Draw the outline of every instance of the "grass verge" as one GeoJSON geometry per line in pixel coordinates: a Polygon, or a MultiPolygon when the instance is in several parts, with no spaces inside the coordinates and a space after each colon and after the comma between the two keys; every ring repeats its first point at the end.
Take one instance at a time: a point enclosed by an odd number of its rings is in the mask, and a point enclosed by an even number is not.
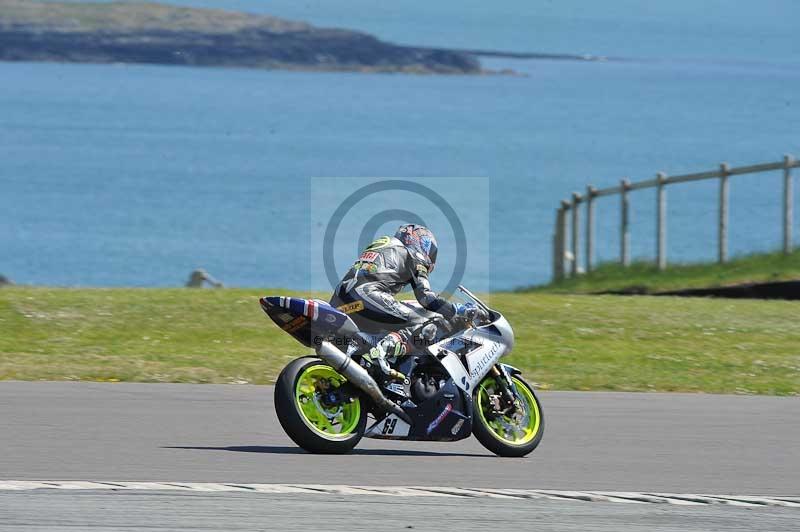
{"type": "MultiPolygon", "coordinates": [[[[673,391],[793,395],[800,393],[800,305],[792,302],[674,298],[503,293],[493,295],[490,303],[505,314],[516,331],[517,345],[507,361],[523,369],[528,379],[544,388],[571,390],[673,391]]],[[[162,382],[271,383],[289,360],[308,351],[272,324],[260,310],[256,297],[276,290],[108,289],[77,289],[25,287],[0,288],[0,379],[162,382]]]]}
{"type": "Polygon", "coordinates": [[[593,272],[546,285],[520,290],[524,292],[529,291],[555,293],[593,293],[613,291],[621,291],[633,289],[637,292],[652,293],[692,288],[705,288],[757,282],[770,282],[800,279],[800,250],[788,255],[781,253],[759,254],[740,257],[723,264],[712,263],[682,264],[669,266],[665,271],[661,272],[650,262],[638,262],[625,269],[615,263],[602,264],[593,272]]]}

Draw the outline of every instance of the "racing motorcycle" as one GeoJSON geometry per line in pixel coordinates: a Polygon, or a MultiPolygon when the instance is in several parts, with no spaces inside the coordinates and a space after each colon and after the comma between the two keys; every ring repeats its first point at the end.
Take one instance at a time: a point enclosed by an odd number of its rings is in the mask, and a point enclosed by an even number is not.
{"type": "Polygon", "coordinates": [[[274,390],[277,416],[288,437],[308,452],[336,454],[351,451],[363,437],[421,441],[457,441],[473,435],[489,450],[500,456],[521,457],[533,451],[543,438],[544,422],[541,405],[531,385],[524,381],[519,370],[498,360],[510,352],[514,343],[514,334],[507,320],[464,287],[458,286],[461,296],[483,311],[465,320],[447,320],[439,314],[427,311],[416,302],[401,302],[426,319],[409,353],[401,357],[387,359],[392,368],[388,374],[364,355],[375,342],[375,337],[359,330],[347,313],[360,309],[356,303],[336,308],[321,300],[276,296],[259,298],[262,309],[282,329],[306,346],[315,349],[315,355],[294,359],[281,371],[274,390]]]}

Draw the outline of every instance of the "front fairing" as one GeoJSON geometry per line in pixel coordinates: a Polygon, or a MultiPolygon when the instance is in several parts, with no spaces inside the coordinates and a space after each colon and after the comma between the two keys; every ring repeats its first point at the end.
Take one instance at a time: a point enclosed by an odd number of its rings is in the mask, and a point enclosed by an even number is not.
{"type": "Polygon", "coordinates": [[[501,314],[494,312],[492,316],[493,321],[480,327],[466,329],[454,335],[440,341],[428,348],[430,354],[437,357],[441,363],[450,373],[457,385],[466,391],[471,392],[500,358],[511,352],[514,344],[514,335],[509,323],[501,314]]]}

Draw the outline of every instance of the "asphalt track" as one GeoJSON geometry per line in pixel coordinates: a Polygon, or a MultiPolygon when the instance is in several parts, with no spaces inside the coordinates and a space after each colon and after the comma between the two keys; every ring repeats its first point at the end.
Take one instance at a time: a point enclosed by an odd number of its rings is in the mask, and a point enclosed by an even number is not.
{"type": "MultiPolygon", "coordinates": [[[[544,440],[535,452],[525,459],[504,459],[493,456],[472,439],[456,443],[424,443],[363,440],[354,453],[344,456],[316,456],[299,451],[283,433],[273,411],[271,386],[1,382],[0,393],[0,480],[63,480],[334,484],[369,486],[426,486],[800,496],[800,398],[665,394],[541,392],[547,425],[544,440]]],[[[751,529],[792,530],[800,518],[799,508],[673,507],[667,505],[535,500],[520,503],[503,499],[364,497],[232,493],[86,492],[47,490],[0,492],[0,530],[52,530],[146,528],[169,530],[181,528],[247,530],[298,529],[330,522],[330,514],[346,520],[348,529],[396,529],[412,526],[419,529],[501,522],[509,527],[534,522],[539,530],[744,530],[751,529]],[[365,522],[346,518],[357,513],[370,517],[365,522]]]]}
{"type": "Polygon", "coordinates": [[[795,508],[688,507],[664,505],[623,505],[569,501],[513,501],[497,499],[477,501],[459,499],[427,498],[402,499],[311,495],[302,496],[229,494],[182,494],[147,492],[121,492],[117,493],[40,491],[14,493],[0,491],[0,530],[7,532],[59,531],[126,532],[143,530],[154,532],[223,530],[228,531],[339,531],[407,530],[440,532],[444,530],[519,531],[678,532],[701,531],[751,531],[755,530],[796,532],[800,511],[795,508]]]}
{"type": "Polygon", "coordinates": [[[556,392],[541,392],[546,424],[545,435],[540,447],[525,459],[498,459],[472,438],[458,443],[389,442],[364,439],[352,455],[322,456],[303,453],[284,435],[273,410],[271,386],[157,384],[47,383],[2,382],[0,388],[0,479],[35,479],[181,481],[528,488],[574,490],[655,491],[685,493],[800,495],[800,398],[698,395],[556,392]]]}

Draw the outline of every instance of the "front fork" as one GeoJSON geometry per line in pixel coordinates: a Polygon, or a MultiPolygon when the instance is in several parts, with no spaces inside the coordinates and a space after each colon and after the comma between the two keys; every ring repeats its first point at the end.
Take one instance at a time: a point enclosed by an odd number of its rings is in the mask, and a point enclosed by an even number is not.
{"type": "Polygon", "coordinates": [[[489,371],[495,379],[500,389],[502,401],[502,409],[500,413],[503,415],[512,415],[516,410],[516,400],[515,387],[511,378],[510,367],[503,364],[497,364],[489,371]]]}

